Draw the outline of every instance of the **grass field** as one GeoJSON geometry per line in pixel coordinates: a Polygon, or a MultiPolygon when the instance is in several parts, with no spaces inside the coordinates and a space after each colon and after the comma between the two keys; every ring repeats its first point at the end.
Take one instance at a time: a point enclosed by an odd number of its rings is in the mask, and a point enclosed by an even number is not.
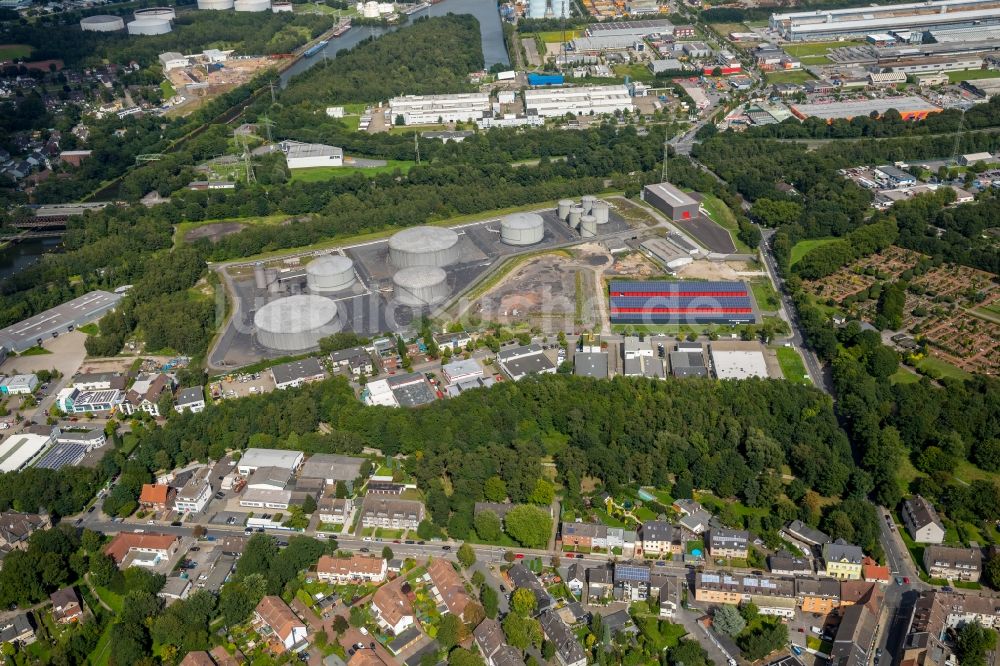
{"type": "Polygon", "coordinates": [[[160,84],[161,93],[164,99],[164,100],[168,100],[176,94],[174,89],[169,81],[163,80],[160,84]]]}
{"type": "Polygon", "coordinates": [[[655,77],[646,65],[638,64],[631,64],[629,65],[618,65],[614,66],[613,70],[616,75],[623,78],[627,76],[634,80],[650,82],[654,81],[655,77]]]}
{"type": "Polygon", "coordinates": [[[822,55],[817,56],[806,56],[799,58],[803,65],[821,65],[830,64],[833,62],[829,57],[822,55]]]}
{"type": "Polygon", "coordinates": [[[998,475],[993,473],[988,472],[977,467],[967,460],[960,460],[952,471],[955,477],[961,480],[968,482],[979,480],[989,480],[996,479],[998,475]]]}
{"type": "Polygon", "coordinates": [[[862,46],[865,42],[853,41],[848,41],[836,42],[822,42],[791,44],[786,44],[781,48],[790,55],[796,57],[826,55],[828,50],[837,48],[857,46],[862,46]]]}
{"type": "Polygon", "coordinates": [[[290,216],[283,214],[244,218],[232,218],[207,220],[196,222],[182,222],[175,225],[174,244],[174,248],[183,243],[187,233],[193,229],[214,224],[225,223],[234,223],[243,224],[249,226],[278,224],[288,219],[290,216]]]}
{"type": "Polygon", "coordinates": [[[555,31],[548,31],[537,33],[538,37],[545,43],[561,43],[565,41],[569,41],[576,38],[582,34],[582,30],[571,30],[561,31],[557,30],[555,31]]]}
{"type": "Polygon", "coordinates": [[[92,322],[78,327],[77,326],[77,330],[84,333],[88,335],[99,335],[100,331],[97,323],[92,322]]]}
{"type": "Polygon", "coordinates": [[[943,377],[963,380],[972,378],[972,374],[965,371],[935,357],[928,356],[917,362],[917,367],[924,371],[935,372],[943,377]]]}
{"type": "Polygon", "coordinates": [[[919,382],[921,377],[917,374],[906,369],[900,368],[897,372],[890,376],[889,379],[892,384],[906,384],[919,382]]]}
{"type": "Polygon", "coordinates": [[[972,314],[980,318],[997,323],[1000,323],[1000,305],[988,306],[978,307],[970,311],[972,314]]]}
{"type": "Polygon", "coordinates": [[[708,213],[710,218],[729,232],[735,245],[737,252],[743,253],[754,254],[753,250],[738,238],[738,227],[735,216],[726,204],[720,199],[712,195],[705,194],[703,199],[702,204],[708,213]]]}
{"type": "Polygon", "coordinates": [[[382,167],[363,168],[357,167],[320,167],[291,170],[291,180],[301,182],[318,182],[351,175],[355,173],[372,176],[384,173],[392,173],[398,168],[404,175],[416,163],[412,161],[388,160],[387,165],[382,167]]]}
{"type": "Polygon", "coordinates": [[[957,71],[947,72],[950,83],[958,83],[964,81],[977,79],[994,78],[1000,77],[1000,70],[966,70],[962,71],[957,71]]]}
{"type": "Polygon", "coordinates": [[[21,44],[0,44],[0,61],[28,58],[31,54],[33,50],[32,46],[21,44]]]}
{"type": "MultiPolygon", "coordinates": [[[[793,70],[791,71],[769,72],[765,73],[766,82],[770,84],[800,84],[815,78],[809,72],[802,70],[793,70]]],[[[810,63],[813,64],[820,64],[818,63],[810,63]]]]}
{"type": "Polygon", "coordinates": [[[776,349],[777,358],[783,374],[786,380],[799,384],[810,386],[811,382],[808,378],[803,360],[795,348],[785,347],[780,347],[776,349]]]}
{"type": "Polygon", "coordinates": [[[790,255],[790,265],[793,266],[808,252],[813,249],[835,241],[835,238],[825,238],[821,239],[814,239],[804,240],[797,243],[792,247],[790,255]]]}
{"type": "Polygon", "coordinates": [[[750,286],[758,305],[761,310],[774,311],[780,309],[780,299],[770,280],[755,280],[750,282],[750,286]]]}

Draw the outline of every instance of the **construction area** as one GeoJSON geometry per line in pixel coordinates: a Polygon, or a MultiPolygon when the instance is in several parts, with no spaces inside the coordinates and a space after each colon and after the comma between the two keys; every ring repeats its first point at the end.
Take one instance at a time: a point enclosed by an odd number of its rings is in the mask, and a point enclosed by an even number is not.
{"type": "MultiPolygon", "coordinates": [[[[588,195],[578,201],[562,200],[556,208],[503,216],[453,227],[431,226],[405,228],[390,237],[329,250],[298,253],[265,262],[247,262],[222,269],[230,294],[237,302],[233,316],[209,356],[209,365],[216,370],[233,369],[264,359],[316,349],[319,339],[347,329],[366,336],[392,332],[412,332],[412,322],[418,316],[439,312],[468,293],[474,293],[491,271],[517,255],[528,254],[602,241],[617,246],[633,234],[632,226],[615,212],[611,204],[588,195]]],[[[574,300],[571,314],[575,317],[575,277],[571,286],[560,290],[574,300]]],[[[611,263],[610,256],[600,257],[600,268],[611,263]]]]}
{"type": "Polygon", "coordinates": [[[178,57],[172,62],[181,65],[170,68],[164,67],[164,76],[176,93],[175,106],[193,98],[210,98],[227,92],[240,85],[246,83],[261,72],[277,66],[281,61],[268,56],[258,57],[244,56],[220,60],[204,57],[178,57]]]}

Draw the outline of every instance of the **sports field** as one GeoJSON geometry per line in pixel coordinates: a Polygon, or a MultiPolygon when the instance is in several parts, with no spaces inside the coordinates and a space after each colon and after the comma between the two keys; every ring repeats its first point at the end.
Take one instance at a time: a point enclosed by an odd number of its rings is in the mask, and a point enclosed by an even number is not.
{"type": "Polygon", "coordinates": [[[0,44],[0,61],[28,58],[31,54],[33,50],[32,46],[21,44],[0,44]]]}

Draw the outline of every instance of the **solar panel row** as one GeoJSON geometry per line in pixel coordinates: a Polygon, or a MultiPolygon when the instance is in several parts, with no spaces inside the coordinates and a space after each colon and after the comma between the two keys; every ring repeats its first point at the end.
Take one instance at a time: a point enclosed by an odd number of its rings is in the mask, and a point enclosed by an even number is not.
{"type": "Polygon", "coordinates": [[[50,448],[34,466],[40,468],[57,470],[63,467],[75,465],[81,461],[87,452],[87,446],[82,444],[68,443],[60,443],[50,448]]]}

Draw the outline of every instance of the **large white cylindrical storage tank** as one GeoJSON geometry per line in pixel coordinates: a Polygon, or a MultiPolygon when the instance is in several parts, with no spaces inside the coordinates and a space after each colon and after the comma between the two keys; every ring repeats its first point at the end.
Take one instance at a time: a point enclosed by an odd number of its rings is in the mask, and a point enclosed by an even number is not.
{"type": "Polygon", "coordinates": [[[228,10],[233,8],[234,4],[234,0],[198,0],[197,5],[199,10],[228,10]]]}
{"type": "Polygon", "coordinates": [[[581,218],[583,214],[583,208],[580,206],[572,206],[567,219],[568,226],[575,229],[579,226],[581,218]]]}
{"type": "Polygon", "coordinates": [[[441,227],[421,226],[403,230],[392,236],[389,241],[390,262],[399,269],[414,266],[447,266],[457,261],[460,256],[459,239],[457,233],[450,229],[441,227]]]}
{"type": "Polygon", "coordinates": [[[379,10],[378,5],[379,3],[374,0],[370,0],[363,5],[362,14],[364,18],[377,18],[379,15],[379,10]]]}
{"type": "Polygon", "coordinates": [[[437,304],[446,299],[449,293],[446,274],[444,270],[438,267],[428,266],[414,266],[398,270],[393,277],[395,295],[395,299],[398,303],[409,306],[418,307],[437,304]]]}
{"type": "Polygon", "coordinates": [[[540,242],[544,235],[544,219],[536,213],[515,213],[505,216],[501,221],[501,239],[505,244],[519,246],[531,245],[540,242]]]}
{"type": "Polygon", "coordinates": [[[152,8],[140,9],[134,12],[134,18],[138,20],[147,19],[163,19],[174,20],[176,17],[176,13],[174,9],[170,7],[156,7],[152,8]]]}
{"type": "Polygon", "coordinates": [[[254,320],[257,340],[260,344],[271,349],[281,351],[304,351],[317,347],[320,339],[338,332],[343,328],[338,314],[336,304],[330,299],[314,295],[294,295],[275,300],[265,305],[255,313],[254,320]]]}
{"type": "Polygon", "coordinates": [[[563,199],[558,202],[557,210],[557,214],[560,220],[565,221],[567,220],[571,207],[574,205],[574,201],[569,199],[563,199]]]}
{"type": "Polygon", "coordinates": [[[584,214],[591,214],[596,197],[590,195],[586,195],[581,198],[581,205],[584,210],[584,214]]]}
{"type": "Polygon", "coordinates": [[[234,10],[238,12],[262,12],[270,10],[270,0],[235,0],[234,5],[234,10]]]}
{"type": "Polygon", "coordinates": [[[121,16],[103,15],[96,15],[81,19],[80,24],[82,30],[96,32],[111,32],[123,30],[125,26],[124,20],[121,16]]]}
{"type": "Polygon", "coordinates": [[[171,32],[171,24],[169,19],[154,19],[139,19],[132,21],[127,24],[127,30],[130,35],[146,35],[144,36],[166,34],[171,32]]]}
{"type": "Polygon", "coordinates": [[[594,203],[591,213],[596,219],[598,224],[605,224],[609,222],[609,206],[607,202],[598,200],[594,202],[594,203]]]}
{"type": "Polygon", "coordinates": [[[350,258],[340,255],[325,255],[312,260],[306,267],[307,284],[311,293],[325,293],[341,291],[350,287],[355,283],[355,274],[353,262],[350,258]]]}
{"type": "Polygon", "coordinates": [[[596,237],[597,233],[597,222],[595,217],[591,215],[582,215],[580,223],[580,231],[581,237],[588,238],[596,237]]]}

